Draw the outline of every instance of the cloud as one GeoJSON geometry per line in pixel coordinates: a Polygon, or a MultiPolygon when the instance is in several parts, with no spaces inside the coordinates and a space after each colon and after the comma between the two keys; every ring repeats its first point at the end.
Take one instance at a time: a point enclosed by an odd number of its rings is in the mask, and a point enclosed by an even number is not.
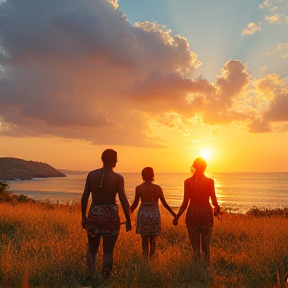
{"type": "Polygon", "coordinates": [[[266,28],[263,28],[269,24],[275,24],[273,23],[282,24],[288,24],[288,16],[287,18],[288,9],[287,0],[265,0],[264,2],[259,5],[259,9],[263,10],[267,13],[262,20],[257,23],[259,24],[253,23],[254,22],[248,24],[246,28],[242,30],[242,35],[252,35],[256,32],[260,31],[261,30],[266,28]]]}
{"type": "MultiPolygon", "coordinates": [[[[164,126],[177,130],[185,136],[193,134],[193,123],[200,122],[205,125],[226,125],[234,123],[250,123],[260,115],[256,108],[249,108],[252,101],[248,91],[251,78],[245,65],[240,60],[230,60],[226,62],[214,83],[197,76],[197,69],[201,64],[195,53],[191,52],[187,39],[179,35],[173,35],[171,31],[156,23],[146,22],[130,25],[126,18],[117,6],[117,1],[95,0],[52,0],[48,1],[40,0],[9,0],[0,4],[0,103],[1,135],[24,137],[58,136],[68,139],[82,139],[97,144],[112,144],[142,146],[165,146],[166,142],[158,135],[156,127],[164,126]]],[[[283,120],[276,119],[273,111],[280,109],[277,103],[285,100],[272,96],[267,105],[272,112],[262,115],[266,122],[283,120]]]]}
{"type": "Polygon", "coordinates": [[[242,34],[243,35],[252,35],[256,32],[261,30],[261,24],[259,23],[257,24],[253,23],[249,23],[245,29],[243,29],[242,34]]]}
{"type": "Polygon", "coordinates": [[[268,132],[271,131],[284,132],[288,131],[287,127],[288,115],[287,111],[288,103],[288,86],[286,81],[276,74],[269,74],[256,81],[255,87],[257,92],[257,96],[256,103],[258,108],[257,113],[251,123],[249,132],[256,133],[268,132]]]}
{"type": "Polygon", "coordinates": [[[288,58],[288,43],[281,43],[279,44],[278,44],[277,48],[276,48],[279,54],[279,57],[282,58],[288,58]]]}
{"type": "Polygon", "coordinates": [[[157,71],[152,72],[142,81],[136,82],[133,98],[136,101],[145,109],[151,113],[156,113],[160,114],[166,111],[176,113],[187,119],[198,117],[201,113],[204,124],[214,125],[221,124],[228,124],[244,116],[240,113],[230,110],[249,82],[250,77],[244,64],[237,60],[231,60],[225,64],[219,76],[215,85],[211,84],[207,80],[199,78],[194,79],[186,78],[176,73],[170,74],[163,74],[157,71]]]}
{"type": "Polygon", "coordinates": [[[277,45],[276,49],[275,49],[271,52],[267,53],[267,55],[276,55],[280,58],[288,58],[288,43],[281,43],[277,45]]]}
{"type": "Polygon", "coordinates": [[[270,23],[274,23],[274,22],[278,23],[287,24],[287,16],[288,8],[287,1],[285,0],[266,0],[261,4],[259,5],[259,9],[263,9],[264,10],[268,13],[263,20],[270,23]]]}
{"type": "Polygon", "coordinates": [[[274,121],[281,122],[288,121],[288,115],[287,111],[288,103],[288,92],[287,94],[285,93],[286,94],[281,94],[276,96],[274,100],[270,103],[269,110],[266,111],[263,118],[269,121],[274,122],[274,121]]]}
{"type": "Polygon", "coordinates": [[[248,126],[249,128],[248,132],[249,131],[251,133],[256,133],[254,134],[260,133],[271,132],[271,128],[269,124],[269,123],[261,121],[262,120],[255,120],[248,126]]]}
{"type": "Polygon", "coordinates": [[[265,20],[271,23],[276,22],[276,23],[279,22],[279,15],[277,14],[269,16],[265,16],[265,20]]]}
{"type": "Polygon", "coordinates": [[[166,113],[160,116],[162,117],[156,116],[154,119],[154,123],[155,127],[158,131],[164,126],[175,129],[181,134],[185,137],[192,135],[194,132],[187,127],[189,127],[189,123],[178,114],[174,112],[169,113],[169,112],[166,113]]]}
{"type": "Polygon", "coordinates": [[[126,95],[130,94],[135,81],[143,79],[155,68],[162,73],[190,74],[200,65],[195,54],[190,52],[187,40],[179,36],[171,36],[170,32],[154,23],[138,23],[135,27],[130,25],[124,15],[116,8],[114,3],[102,0],[96,1],[64,0],[60,2],[55,0],[47,1],[30,0],[25,2],[17,0],[12,0],[0,6],[0,63],[1,67],[0,88],[0,115],[12,127],[9,133],[23,136],[52,134],[60,136],[82,138],[95,142],[116,141],[119,136],[119,143],[135,145],[150,142],[151,137],[142,132],[142,136],[135,138],[133,133],[141,128],[146,131],[148,128],[141,116],[137,115],[138,128],[125,120],[130,117],[135,117],[134,107],[126,95]],[[111,132],[115,137],[104,135],[111,132]],[[124,129],[126,125],[131,129],[124,129]]]}

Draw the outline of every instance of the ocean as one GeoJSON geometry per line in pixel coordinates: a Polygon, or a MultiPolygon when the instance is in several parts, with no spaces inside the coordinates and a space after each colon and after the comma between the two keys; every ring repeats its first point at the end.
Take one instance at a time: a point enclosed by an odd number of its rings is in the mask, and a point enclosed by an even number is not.
{"type": "MultiPolygon", "coordinates": [[[[234,213],[244,213],[255,207],[262,209],[266,208],[271,209],[288,207],[288,171],[281,173],[206,173],[206,176],[214,178],[217,198],[220,206],[225,208],[234,213]]],[[[26,195],[36,200],[64,203],[80,201],[86,178],[88,172],[66,172],[67,177],[59,178],[41,178],[30,180],[9,181],[9,192],[26,195]]],[[[170,206],[175,208],[181,205],[183,197],[183,184],[185,179],[191,176],[189,173],[159,173],[155,175],[155,183],[162,187],[166,200],[170,206]]],[[[125,179],[125,190],[130,203],[134,200],[135,187],[143,182],[140,173],[121,173],[125,179]]]]}

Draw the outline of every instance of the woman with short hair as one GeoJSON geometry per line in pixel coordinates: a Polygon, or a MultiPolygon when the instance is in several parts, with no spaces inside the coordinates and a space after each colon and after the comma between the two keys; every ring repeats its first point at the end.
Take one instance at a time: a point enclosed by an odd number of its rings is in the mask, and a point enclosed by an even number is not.
{"type": "Polygon", "coordinates": [[[159,198],[164,206],[175,218],[176,215],[167,203],[164,197],[162,189],[159,185],[151,183],[154,181],[154,172],[151,167],[147,167],[142,170],[142,175],[143,183],[136,187],[135,195],[135,199],[131,207],[131,213],[137,208],[140,198],[141,200],[141,204],[138,211],[137,216],[136,233],[141,235],[142,243],[142,248],[143,256],[150,256],[151,259],[154,256],[156,248],[156,237],[161,234],[161,221],[158,203],[159,198]]]}

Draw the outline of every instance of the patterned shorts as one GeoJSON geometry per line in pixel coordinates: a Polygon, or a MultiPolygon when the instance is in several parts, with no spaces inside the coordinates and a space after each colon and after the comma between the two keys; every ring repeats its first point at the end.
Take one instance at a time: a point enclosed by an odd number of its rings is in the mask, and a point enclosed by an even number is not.
{"type": "Polygon", "coordinates": [[[161,234],[161,221],[159,209],[158,205],[152,204],[151,205],[144,203],[142,203],[139,208],[137,216],[137,220],[136,233],[138,234],[152,236],[157,236],[161,234]]]}
{"type": "Polygon", "coordinates": [[[120,229],[120,219],[118,213],[118,206],[116,205],[94,205],[92,204],[89,211],[88,216],[86,230],[88,236],[94,237],[100,234],[100,235],[104,234],[105,235],[114,235],[119,233],[120,229]]]}

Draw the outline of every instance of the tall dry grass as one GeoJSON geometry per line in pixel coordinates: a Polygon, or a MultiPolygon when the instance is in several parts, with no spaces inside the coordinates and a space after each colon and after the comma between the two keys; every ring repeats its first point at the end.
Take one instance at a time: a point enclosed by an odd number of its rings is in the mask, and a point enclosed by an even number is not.
{"type": "MultiPolygon", "coordinates": [[[[230,287],[285,287],[285,276],[287,265],[285,256],[288,246],[288,219],[283,217],[257,217],[242,215],[225,214],[221,224],[216,218],[213,234],[211,256],[211,267],[206,270],[193,264],[192,259],[192,250],[187,235],[183,215],[177,227],[172,226],[172,216],[165,210],[161,208],[162,222],[162,235],[158,238],[157,254],[154,260],[149,262],[142,258],[140,236],[135,234],[135,221],[132,232],[126,233],[123,226],[115,248],[113,273],[108,283],[109,287],[207,287],[213,288],[230,287]]],[[[80,205],[67,206],[32,203],[14,205],[0,203],[0,287],[74,287],[89,286],[90,280],[86,269],[85,254],[87,246],[86,232],[80,228],[80,205]]],[[[102,253],[101,248],[97,262],[98,278],[95,279],[95,287],[102,287],[100,276],[102,253]]],[[[132,218],[132,224],[135,219],[135,214],[132,218]]]]}

